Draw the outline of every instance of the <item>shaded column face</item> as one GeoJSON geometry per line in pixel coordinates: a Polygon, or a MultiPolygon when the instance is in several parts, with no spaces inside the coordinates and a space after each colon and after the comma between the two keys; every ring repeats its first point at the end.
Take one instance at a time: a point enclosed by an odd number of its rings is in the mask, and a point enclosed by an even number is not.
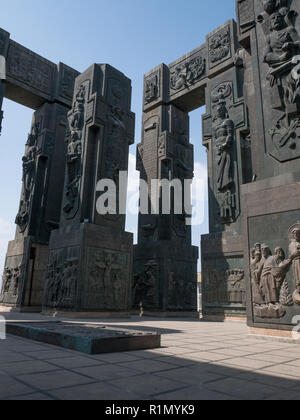
{"type": "Polygon", "coordinates": [[[65,148],[64,139],[66,126],[67,108],[61,105],[45,103],[39,110],[34,113],[31,129],[26,142],[24,155],[22,159],[22,187],[19,207],[15,221],[17,228],[15,240],[9,243],[5,263],[3,288],[0,299],[2,303],[15,306],[26,307],[32,306],[41,307],[43,298],[44,276],[47,259],[49,238],[52,230],[58,227],[64,178],[65,156],[65,148]]]}
{"type": "Polygon", "coordinates": [[[120,197],[126,195],[127,183],[120,185],[120,172],[128,172],[128,159],[129,145],[133,143],[134,127],[134,114],[130,112],[131,81],[108,65],[95,65],[77,78],[76,82],[72,110],[68,114],[67,151],[66,178],[63,198],[62,215],[62,221],[63,225],[80,223],[86,220],[97,225],[108,223],[125,228],[125,213],[120,214],[121,206],[120,197]],[[101,203],[105,205],[105,199],[100,197],[108,190],[97,191],[98,182],[105,179],[110,181],[115,189],[115,212],[100,213],[101,203]]]}
{"type": "Polygon", "coordinates": [[[189,141],[189,115],[174,106],[163,105],[143,115],[143,139],[137,150],[137,168],[140,172],[141,179],[143,184],[141,190],[141,204],[148,214],[139,214],[139,242],[179,239],[190,244],[191,236],[191,230],[185,220],[190,217],[190,188],[187,188],[185,182],[192,181],[194,170],[194,156],[193,147],[189,141]],[[147,183],[148,197],[144,190],[147,183]]]}
{"type": "Polygon", "coordinates": [[[22,179],[22,189],[20,203],[18,213],[15,220],[17,227],[17,238],[28,236],[34,236],[36,242],[44,243],[48,243],[52,228],[57,228],[59,222],[60,206],[64,176],[65,158],[65,151],[64,138],[68,108],[57,104],[45,104],[37,111],[34,114],[30,133],[28,135],[25,147],[25,151],[22,161],[23,172],[22,179]]]}
{"type": "Polygon", "coordinates": [[[181,108],[176,103],[192,90],[203,88],[203,77],[205,77],[205,50],[202,46],[197,52],[177,63],[178,75],[174,75],[175,63],[170,66],[161,65],[145,76],[144,93],[144,107],[142,140],[137,149],[137,169],[140,173],[140,205],[138,243],[134,251],[133,293],[132,300],[134,308],[142,308],[152,311],[195,311],[197,307],[196,291],[197,287],[197,264],[198,250],[191,245],[191,227],[189,223],[191,215],[191,184],[194,174],[194,151],[189,139],[189,118],[186,106],[191,109],[195,106],[182,101],[185,105],[181,108]],[[170,99],[170,94],[174,95],[174,103],[170,99]]]}

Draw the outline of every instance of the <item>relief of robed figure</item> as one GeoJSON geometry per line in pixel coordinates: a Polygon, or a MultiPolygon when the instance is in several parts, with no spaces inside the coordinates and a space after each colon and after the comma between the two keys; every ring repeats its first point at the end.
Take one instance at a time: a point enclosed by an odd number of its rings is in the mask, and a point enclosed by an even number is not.
{"type": "Polygon", "coordinates": [[[214,119],[213,126],[213,136],[217,150],[217,186],[219,191],[223,192],[231,188],[233,183],[232,168],[232,148],[234,140],[234,125],[233,120],[229,119],[225,101],[219,101],[219,103],[217,106],[217,114],[214,119]]]}

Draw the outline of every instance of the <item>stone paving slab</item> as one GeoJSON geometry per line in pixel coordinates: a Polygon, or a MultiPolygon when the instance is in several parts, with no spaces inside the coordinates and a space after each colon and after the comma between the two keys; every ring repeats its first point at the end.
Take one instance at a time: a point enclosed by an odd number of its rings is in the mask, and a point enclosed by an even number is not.
{"type": "Polygon", "coordinates": [[[44,343],[89,354],[96,354],[109,353],[132,350],[152,349],[160,347],[161,343],[161,336],[157,333],[145,332],[122,329],[118,329],[101,325],[65,322],[41,322],[29,323],[29,322],[15,323],[7,322],[7,333],[44,343]]]}
{"type": "MultiPolygon", "coordinates": [[[[139,318],[129,320],[94,320],[94,325],[106,325],[110,328],[162,333],[161,348],[92,355],[33,341],[8,334],[6,341],[0,341],[0,400],[104,400],[108,401],[131,400],[158,400],[162,401],[185,400],[300,400],[300,356],[298,346],[287,343],[269,342],[249,339],[246,325],[239,323],[216,323],[190,320],[139,318]]],[[[27,321],[51,321],[51,318],[25,315],[27,321]]],[[[7,315],[17,322],[23,315],[7,315]]]]}

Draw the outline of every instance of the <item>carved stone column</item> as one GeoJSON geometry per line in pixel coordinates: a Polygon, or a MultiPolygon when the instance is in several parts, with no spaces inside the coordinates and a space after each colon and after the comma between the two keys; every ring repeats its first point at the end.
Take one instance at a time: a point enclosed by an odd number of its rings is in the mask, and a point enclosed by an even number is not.
{"type": "Polygon", "coordinates": [[[40,308],[42,303],[44,287],[44,280],[48,251],[48,243],[52,229],[59,227],[60,205],[64,178],[63,173],[65,158],[65,150],[64,137],[66,126],[67,107],[57,104],[46,103],[39,110],[34,113],[31,130],[25,148],[25,153],[22,160],[23,168],[21,200],[16,218],[17,230],[15,240],[9,243],[5,266],[5,271],[11,270],[15,275],[11,288],[4,289],[1,298],[1,303],[23,308],[27,307],[40,308]]]}
{"type": "Polygon", "coordinates": [[[59,230],[52,232],[46,280],[46,289],[44,301],[44,310],[50,310],[81,312],[112,312],[129,314],[130,305],[133,235],[125,232],[125,214],[120,214],[120,208],[123,204],[121,195],[126,195],[127,182],[122,182],[120,171],[127,171],[129,146],[134,141],[134,114],[130,112],[131,100],[131,81],[120,72],[108,65],[94,65],[76,79],[72,109],[68,115],[67,147],[65,181],[59,230]],[[99,214],[98,201],[105,192],[98,191],[98,181],[105,179],[113,181],[116,186],[117,200],[116,214],[99,214]]]}
{"type": "Polygon", "coordinates": [[[241,184],[252,181],[251,146],[249,139],[249,132],[247,110],[244,99],[244,71],[242,58],[238,55],[237,30],[236,24],[232,21],[225,24],[207,36],[209,66],[210,70],[209,79],[206,91],[206,104],[207,114],[203,116],[203,145],[207,148],[208,166],[209,204],[209,234],[201,237],[203,297],[203,313],[206,318],[213,317],[223,318],[227,316],[232,317],[238,316],[245,317],[246,313],[246,282],[244,273],[242,217],[241,212],[241,184]]]}
{"type": "Polygon", "coordinates": [[[239,42],[243,46],[244,66],[247,74],[246,93],[245,98],[249,112],[250,130],[253,170],[253,179],[241,188],[241,195],[243,226],[243,239],[245,276],[247,280],[247,306],[248,326],[253,327],[253,333],[288,337],[293,338],[292,333],[300,313],[299,284],[299,244],[300,174],[299,170],[300,154],[300,58],[300,5],[298,1],[280,0],[237,0],[237,7],[239,15],[239,42]]]}
{"type": "Polygon", "coordinates": [[[138,147],[137,168],[140,172],[141,179],[148,188],[148,214],[141,213],[139,217],[139,233],[138,244],[134,250],[134,265],[133,306],[137,309],[141,304],[146,312],[155,313],[191,313],[197,310],[196,292],[197,288],[197,269],[198,249],[191,246],[191,226],[186,222],[190,217],[190,209],[184,207],[184,203],[190,203],[190,189],[184,190],[184,180],[193,180],[194,164],[193,146],[189,143],[189,118],[187,113],[172,105],[167,105],[169,88],[169,70],[164,64],[145,76],[143,128],[143,135],[142,142],[138,147]],[[177,181],[182,188],[177,199],[182,206],[181,211],[175,211],[175,203],[174,198],[176,185],[171,196],[170,212],[163,214],[162,203],[168,188],[160,187],[157,192],[158,211],[154,212],[151,208],[150,196],[154,194],[152,182],[156,180],[160,182],[177,181]]]}
{"type": "Polygon", "coordinates": [[[60,63],[56,70],[56,76],[51,85],[54,99],[53,103],[46,102],[37,109],[33,116],[31,129],[26,142],[24,155],[22,161],[23,170],[21,198],[15,221],[17,226],[15,239],[9,243],[6,258],[3,278],[8,280],[3,286],[0,298],[1,304],[23,310],[41,310],[44,293],[44,286],[48,256],[48,247],[51,231],[59,227],[61,205],[64,182],[64,174],[66,150],[65,139],[69,98],[73,91],[75,76],[79,73],[60,63]],[[66,84],[66,70],[69,76],[66,84]]]}

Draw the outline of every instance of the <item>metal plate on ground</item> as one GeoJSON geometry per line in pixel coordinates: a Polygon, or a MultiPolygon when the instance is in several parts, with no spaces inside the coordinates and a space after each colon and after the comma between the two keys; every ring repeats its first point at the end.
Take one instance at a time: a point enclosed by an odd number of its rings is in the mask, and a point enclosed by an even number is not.
{"type": "Polygon", "coordinates": [[[96,324],[82,323],[81,324],[68,322],[41,322],[37,323],[33,322],[28,323],[24,322],[20,323],[7,323],[7,333],[36,341],[61,347],[89,354],[97,354],[150,349],[159,348],[161,345],[161,335],[154,332],[144,332],[96,324]]]}

